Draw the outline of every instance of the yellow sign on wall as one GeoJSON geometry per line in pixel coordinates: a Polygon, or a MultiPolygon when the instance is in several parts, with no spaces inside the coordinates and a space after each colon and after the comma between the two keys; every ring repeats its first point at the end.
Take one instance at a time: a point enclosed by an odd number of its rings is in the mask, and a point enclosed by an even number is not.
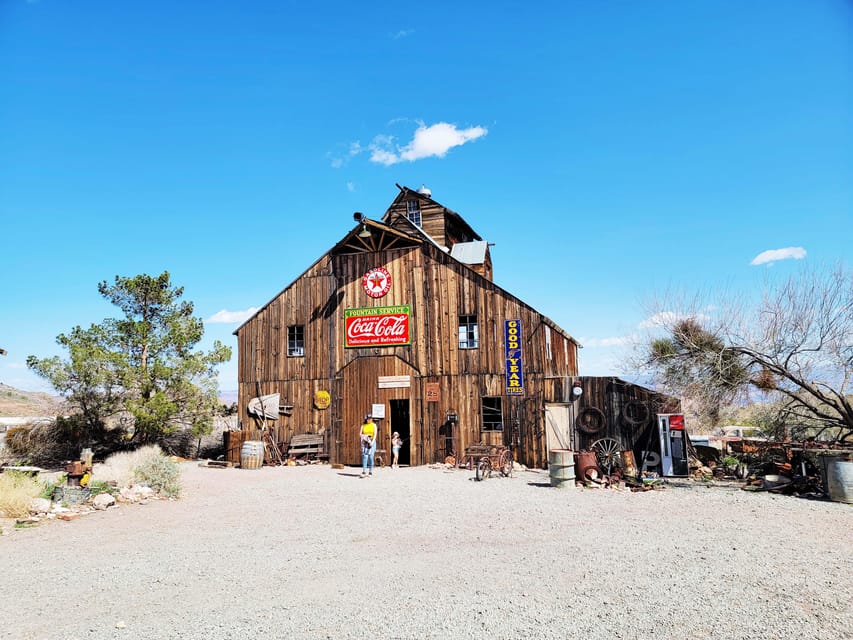
{"type": "Polygon", "coordinates": [[[314,404],[317,409],[327,409],[330,405],[331,400],[329,392],[324,390],[318,390],[314,395],[314,404]]]}

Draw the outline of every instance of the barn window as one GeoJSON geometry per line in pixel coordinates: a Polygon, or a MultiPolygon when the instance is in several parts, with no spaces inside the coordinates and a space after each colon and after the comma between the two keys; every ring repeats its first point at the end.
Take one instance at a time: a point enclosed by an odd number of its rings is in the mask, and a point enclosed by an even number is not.
{"type": "Polygon", "coordinates": [[[482,397],[482,431],[503,431],[502,402],[502,398],[498,397],[482,397]]]}
{"type": "Polygon", "coordinates": [[[458,336],[460,349],[471,349],[478,348],[478,327],[476,315],[463,315],[459,317],[458,336]]]}
{"type": "Polygon", "coordinates": [[[304,356],[304,327],[301,325],[288,326],[288,348],[287,352],[288,356],[304,356]]]}
{"type": "Polygon", "coordinates": [[[414,224],[419,227],[420,227],[422,223],[421,212],[418,200],[407,200],[407,218],[414,224]]]}

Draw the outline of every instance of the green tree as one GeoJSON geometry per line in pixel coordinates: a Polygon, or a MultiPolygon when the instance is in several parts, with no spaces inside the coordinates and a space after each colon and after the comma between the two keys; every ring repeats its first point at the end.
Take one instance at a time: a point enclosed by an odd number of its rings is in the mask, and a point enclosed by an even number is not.
{"type": "Polygon", "coordinates": [[[77,326],[68,334],[59,335],[56,342],[68,350],[68,359],[28,357],[27,364],[33,371],[50,382],[79,412],[81,426],[90,440],[104,433],[111,417],[125,411],[132,421],[132,439],[139,443],[149,443],[180,429],[189,429],[196,435],[209,433],[218,407],[216,367],[231,358],[231,350],[217,341],[210,352],[193,351],[203,335],[203,321],[193,316],[193,303],[181,300],[184,288],[172,286],[168,271],[157,276],[140,275],[130,278],[116,276],[114,283],[100,282],[98,289],[102,296],[122,310],[124,317],[107,319],[86,329],[77,326]]]}
{"type": "Polygon", "coordinates": [[[765,413],[772,408],[773,415],[763,415],[762,423],[780,428],[807,427],[812,434],[831,433],[843,441],[853,437],[853,405],[850,394],[853,377],[853,274],[840,267],[827,271],[805,271],[780,283],[767,285],[759,303],[753,306],[723,300],[709,305],[706,300],[695,300],[679,313],[658,306],[653,310],[663,334],[650,337],[640,344],[640,362],[667,391],[686,397],[698,405],[710,424],[714,425],[724,404],[756,399],[758,391],[765,405],[765,413]]]}

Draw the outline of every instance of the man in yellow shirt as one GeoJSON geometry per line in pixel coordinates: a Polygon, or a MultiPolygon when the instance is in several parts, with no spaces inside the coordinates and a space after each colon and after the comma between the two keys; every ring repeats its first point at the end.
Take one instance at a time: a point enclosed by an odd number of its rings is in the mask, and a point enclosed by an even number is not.
{"type": "Polygon", "coordinates": [[[370,414],[366,415],[360,432],[362,452],[362,478],[368,475],[372,476],[376,449],[377,431],[377,427],[370,414]]]}

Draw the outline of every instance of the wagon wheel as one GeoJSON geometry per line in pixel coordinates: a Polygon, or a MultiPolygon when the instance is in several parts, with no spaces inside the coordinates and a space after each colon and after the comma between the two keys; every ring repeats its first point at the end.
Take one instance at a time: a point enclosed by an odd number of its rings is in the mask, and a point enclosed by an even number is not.
{"type": "Polygon", "coordinates": [[[479,460],[476,467],[476,480],[479,481],[486,479],[491,475],[492,466],[490,460],[485,457],[479,460]]]}
{"type": "Polygon", "coordinates": [[[502,452],[499,457],[498,466],[501,474],[506,477],[511,476],[513,468],[513,453],[508,449],[502,452]]]}
{"type": "Polygon", "coordinates": [[[607,470],[609,476],[614,467],[621,466],[621,456],[620,458],[621,448],[620,444],[617,440],[610,438],[601,438],[591,444],[590,449],[595,452],[599,466],[607,470]]]}
{"type": "Polygon", "coordinates": [[[645,425],[648,421],[650,414],[649,408],[647,404],[639,400],[631,400],[625,404],[622,414],[622,418],[624,422],[631,426],[638,426],[645,425]]]}
{"type": "Polygon", "coordinates": [[[588,435],[594,435],[603,429],[605,424],[605,417],[602,411],[594,407],[586,407],[579,412],[575,422],[578,429],[582,432],[588,435]]]}

